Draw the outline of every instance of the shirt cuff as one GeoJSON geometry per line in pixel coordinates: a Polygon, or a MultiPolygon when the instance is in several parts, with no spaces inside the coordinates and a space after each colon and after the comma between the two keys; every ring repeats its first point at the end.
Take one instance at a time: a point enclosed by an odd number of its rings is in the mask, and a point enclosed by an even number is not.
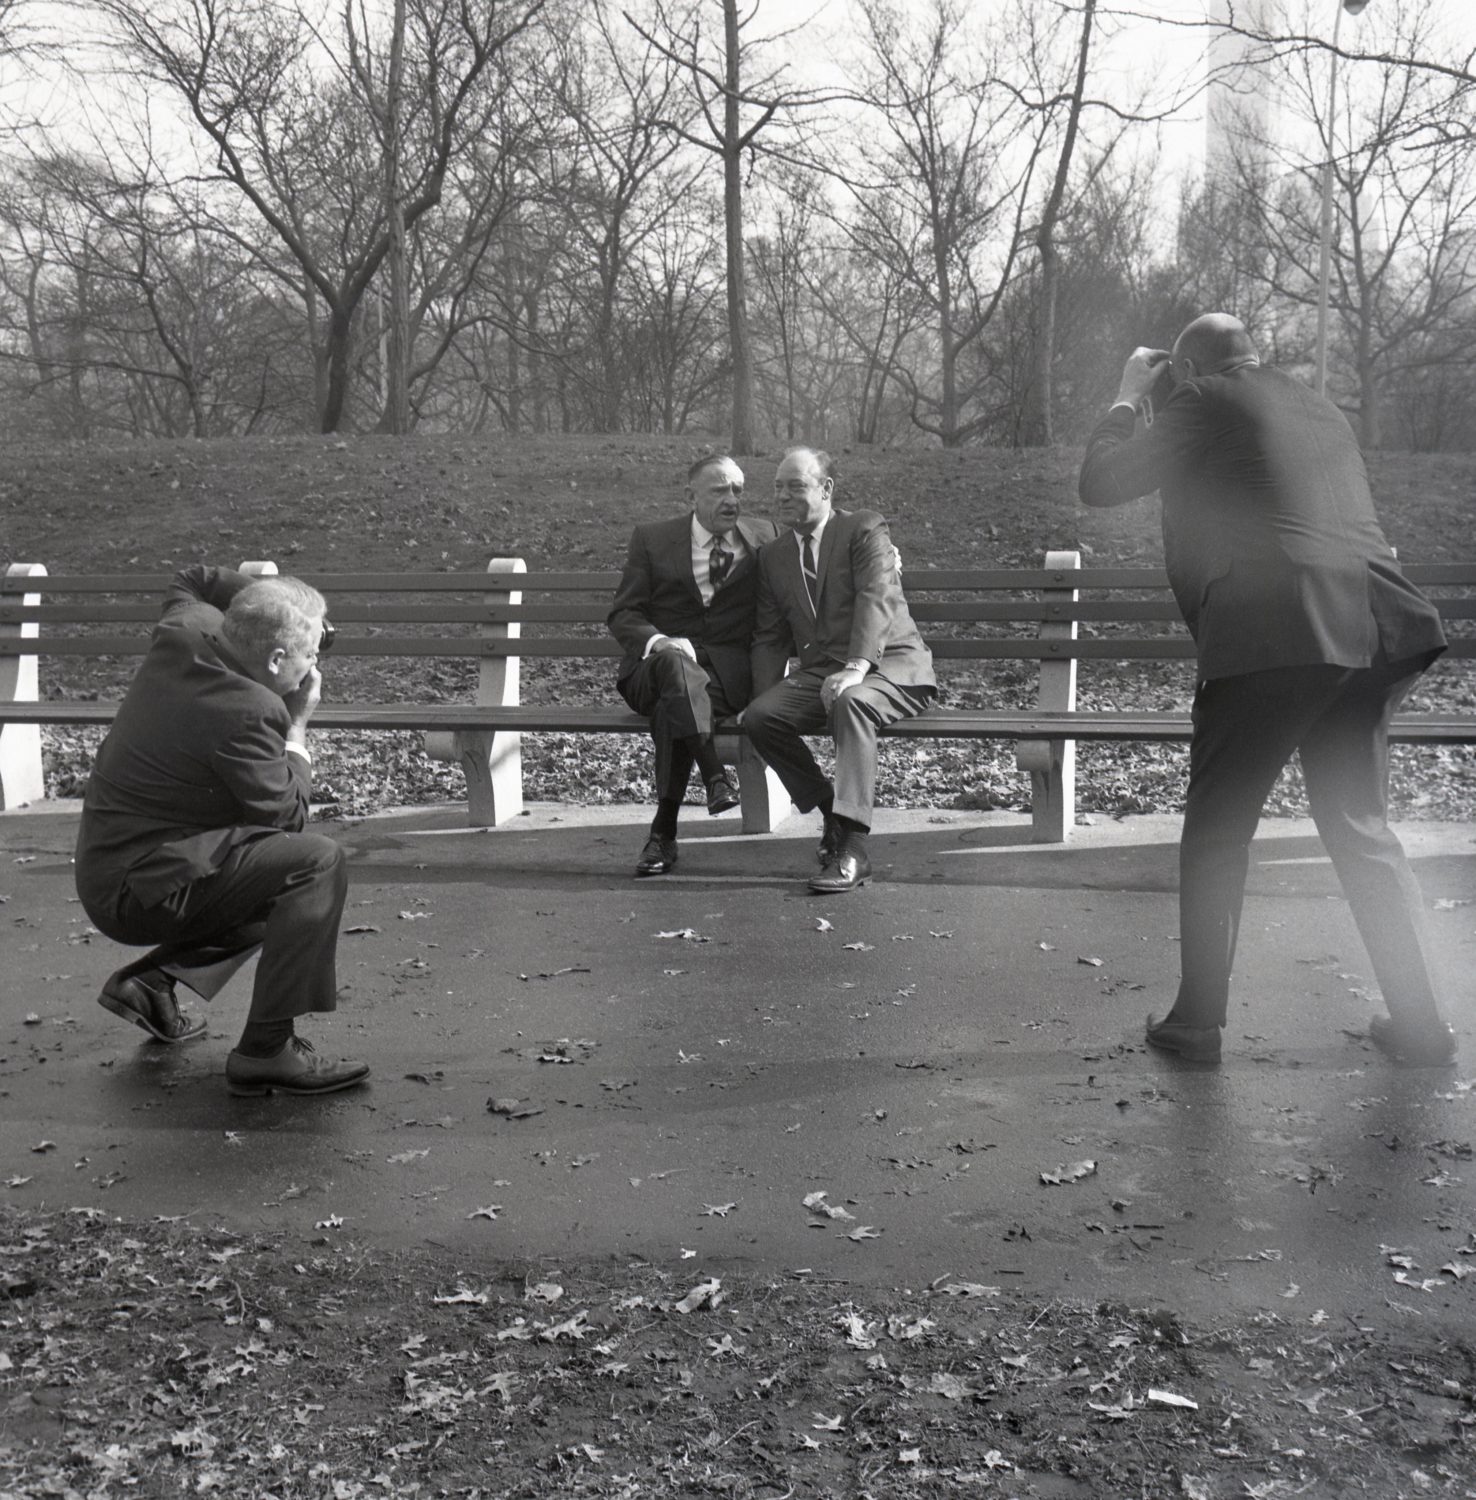
{"type": "Polygon", "coordinates": [[[670,638],[662,633],[657,633],[650,637],[647,641],[642,654],[642,659],[645,660],[660,643],[665,641],[670,638]]]}
{"type": "Polygon", "coordinates": [[[312,763],[312,755],[306,747],[295,742],[289,741],[284,745],[287,753],[302,757],[310,766],[312,763]]]}
{"type": "Polygon", "coordinates": [[[869,659],[861,658],[852,658],[845,663],[846,670],[858,671],[864,674],[871,672],[872,664],[869,659]]]}
{"type": "Polygon", "coordinates": [[[1137,407],[1135,403],[1125,400],[1120,400],[1113,403],[1109,411],[1115,411],[1120,408],[1136,413],[1137,407]]]}

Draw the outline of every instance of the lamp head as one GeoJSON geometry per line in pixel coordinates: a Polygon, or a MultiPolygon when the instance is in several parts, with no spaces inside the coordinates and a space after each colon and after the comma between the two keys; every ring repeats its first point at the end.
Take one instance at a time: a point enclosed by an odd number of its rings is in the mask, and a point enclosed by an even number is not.
{"type": "Polygon", "coordinates": [[[1359,15],[1367,6],[1370,0],[1342,0],[1342,4],[1344,11],[1354,16],[1359,15]]]}

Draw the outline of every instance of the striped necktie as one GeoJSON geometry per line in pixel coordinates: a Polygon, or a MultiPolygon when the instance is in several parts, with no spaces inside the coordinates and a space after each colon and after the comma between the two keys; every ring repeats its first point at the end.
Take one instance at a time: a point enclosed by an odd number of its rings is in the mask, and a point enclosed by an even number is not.
{"type": "Polygon", "coordinates": [[[709,556],[709,579],[714,589],[720,587],[728,576],[733,560],[733,555],[724,548],[720,539],[715,538],[709,556]]]}
{"type": "Polygon", "coordinates": [[[815,559],[813,537],[806,533],[803,538],[802,553],[802,571],[812,613],[816,610],[816,603],[818,582],[815,559]]]}

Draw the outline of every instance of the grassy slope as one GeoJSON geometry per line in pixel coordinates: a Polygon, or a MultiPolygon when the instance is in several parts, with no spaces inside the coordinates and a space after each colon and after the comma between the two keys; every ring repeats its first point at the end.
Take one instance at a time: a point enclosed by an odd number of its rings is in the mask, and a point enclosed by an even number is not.
{"type": "MultiPolygon", "coordinates": [[[[481,569],[491,555],[521,555],[531,567],[617,568],[632,523],[682,508],[682,473],[698,443],[637,437],[497,438],[291,438],[242,441],[69,443],[19,447],[0,458],[0,551],[5,561],[42,561],[53,572],[161,569],[194,559],[270,558],[303,572],[409,568],[481,569]]],[[[911,575],[926,567],[1037,564],[1049,548],[1079,547],[1097,564],[1160,562],[1157,503],[1143,502],[1109,513],[1083,511],[1074,500],[1078,451],[962,450],[839,453],[841,505],[871,505],[887,514],[911,575]]],[[[1472,557],[1476,459],[1400,455],[1375,455],[1369,466],[1389,538],[1408,561],[1441,561],[1472,557]]],[[[1006,745],[887,746],[883,798],[933,804],[1026,806],[1029,790],[1006,745]]],[[[410,737],[334,736],[320,767],[320,782],[345,811],[459,792],[459,774],[426,761],[410,737]]],[[[593,800],[648,798],[649,756],[638,742],[601,737],[554,748],[541,739],[525,751],[530,797],[578,794],[593,800]]],[[[1182,786],[1182,754],[1145,747],[1083,747],[1081,805],[1115,812],[1173,806],[1182,786]]],[[[1422,751],[1401,759],[1415,774],[1397,778],[1401,810],[1452,814],[1471,798],[1472,756],[1422,751]]],[[[1109,666],[1083,669],[1082,702],[1184,702],[1189,680],[1177,670],[1124,677],[1109,666]]],[[[586,670],[526,665],[525,694],[614,697],[607,663],[586,670]]],[[[956,701],[1029,702],[1028,672],[1004,666],[989,673],[944,677],[956,701]]],[[[86,767],[86,737],[52,737],[52,790],[74,792],[86,767]]],[[[409,690],[439,695],[466,690],[467,669],[452,666],[409,690]]],[[[747,462],[754,509],[764,508],[776,454],[747,462]]],[[[357,697],[361,668],[343,662],[329,671],[329,693],[357,697]]],[[[1453,669],[1430,679],[1431,694],[1469,694],[1471,673],[1453,669]]],[[[66,680],[71,687],[118,688],[127,674],[66,680]]]]}

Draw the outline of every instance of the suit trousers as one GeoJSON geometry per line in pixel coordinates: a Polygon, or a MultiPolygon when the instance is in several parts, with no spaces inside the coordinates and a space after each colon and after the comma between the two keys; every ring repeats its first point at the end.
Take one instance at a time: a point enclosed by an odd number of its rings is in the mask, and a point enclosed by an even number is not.
{"type": "Polygon", "coordinates": [[[1201,682],[1195,696],[1189,782],[1180,850],[1181,981],[1173,1017],[1193,1025],[1224,1025],[1252,840],[1266,797],[1294,752],[1299,755],[1311,813],[1343,888],[1389,1010],[1395,1020],[1425,1034],[1442,1023],[1436,980],[1428,959],[1422,896],[1399,840],[1387,824],[1388,732],[1391,717],[1431,657],[1357,668],[1313,665],[1272,669],[1201,682]]]}
{"type": "Polygon", "coordinates": [[[761,695],[744,710],[743,724],[753,746],[779,776],[796,808],[807,813],[833,792],[833,812],[870,828],[874,803],[878,733],[885,725],[915,716],[926,708],[936,689],[902,687],[875,671],[838,697],[828,714],[821,702],[821,685],[839,666],[799,668],[761,695]],[[823,774],[802,737],[829,731],[836,745],[834,786],[823,774]]]}
{"type": "Polygon", "coordinates": [[[677,650],[653,650],[620,685],[621,694],[634,711],[649,716],[655,756],[655,784],[658,797],[682,798],[695,760],[691,750],[682,740],[712,735],[715,721],[736,714],[740,705],[729,705],[717,677],[709,671],[704,654],[699,646],[697,662],[677,650]]]}
{"type": "Polygon", "coordinates": [[[285,1020],[308,1013],[336,1009],[336,944],[348,883],[345,855],[335,840],[318,834],[263,831],[262,836],[236,846],[217,872],[182,886],[159,904],[146,907],[124,887],[114,913],[89,913],[103,933],[121,943],[157,945],[122,972],[160,969],[209,1001],[244,963],[260,949],[248,1019],[253,1022],[285,1020]]]}

